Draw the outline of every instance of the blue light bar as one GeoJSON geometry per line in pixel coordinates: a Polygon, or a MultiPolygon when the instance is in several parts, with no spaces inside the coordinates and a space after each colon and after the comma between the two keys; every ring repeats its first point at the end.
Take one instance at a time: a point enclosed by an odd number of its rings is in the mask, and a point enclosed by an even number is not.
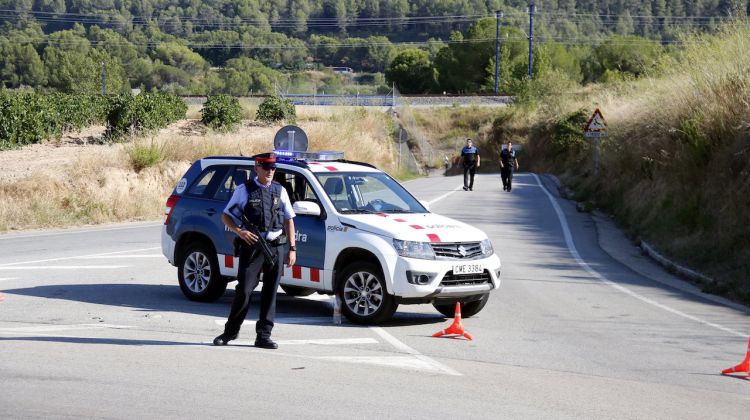
{"type": "Polygon", "coordinates": [[[345,158],[344,157],[344,152],[340,151],[331,151],[309,152],[298,151],[280,150],[274,150],[274,154],[281,160],[288,160],[293,159],[311,161],[333,161],[345,158]]]}

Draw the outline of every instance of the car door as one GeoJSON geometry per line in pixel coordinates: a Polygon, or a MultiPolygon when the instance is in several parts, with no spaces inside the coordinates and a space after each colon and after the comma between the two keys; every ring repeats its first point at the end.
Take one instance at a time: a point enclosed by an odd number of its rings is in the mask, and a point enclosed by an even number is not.
{"type": "MultiPolygon", "coordinates": [[[[295,265],[290,269],[285,267],[282,279],[282,283],[291,285],[321,289],[325,257],[326,235],[325,215],[321,205],[322,216],[297,215],[294,220],[296,235],[297,258],[295,265]]],[[[283,169],[279,168],[274,178],[286,189],[292,204],[300,200],[315,202],[320,206],[320,200],[311,186],[308,178],[301,172],[290,169],[283,169]]]]}

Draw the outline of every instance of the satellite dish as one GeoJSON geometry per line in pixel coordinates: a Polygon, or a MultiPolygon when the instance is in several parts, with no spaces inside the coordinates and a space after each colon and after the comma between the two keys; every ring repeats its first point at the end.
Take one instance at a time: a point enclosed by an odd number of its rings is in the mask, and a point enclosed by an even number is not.
{"type": "Polygon", "coordinates": [[[300,151],[305,152],[308,148],[308,138],[305,132],[300,127],[293,125],[288,125],[281,128],[276,134],[274,140],[274,149],[277,150],[300,151]]]}

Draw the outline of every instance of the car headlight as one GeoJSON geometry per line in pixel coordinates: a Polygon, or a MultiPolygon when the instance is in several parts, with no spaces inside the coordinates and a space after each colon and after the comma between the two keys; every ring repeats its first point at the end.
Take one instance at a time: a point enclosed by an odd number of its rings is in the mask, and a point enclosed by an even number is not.
{"type": "Polygon", "coordinates": [[[490,240],[489,239],[485,239],[480,242],[480,246],[481,250],[483,256],[491,256],[494,252],[494,250],[490,240]]]}
{"type": "Polygon", "coordinates": [[[393,245],[398,255],[403,257],[425,259],[435,259],[435,255],[430,243],[426,242],[406,241],[394,239],[393,241],[393,245]]]}

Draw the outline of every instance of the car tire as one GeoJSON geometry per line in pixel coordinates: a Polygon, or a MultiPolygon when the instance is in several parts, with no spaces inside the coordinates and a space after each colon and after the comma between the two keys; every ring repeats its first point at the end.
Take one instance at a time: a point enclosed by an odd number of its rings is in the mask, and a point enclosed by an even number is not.
{"type": "Polygon", "coordinates": [[[180,287],[184,295],[189,299],[194,301],[209,302],[214,301],[223,295],[227,287],[227,283],[221,275],[216,255],[212,248],[201,242],[195,242],[190,244],[182,255],[182,258],[178,266],[178,278],[180,287]]]}
{"type": "MultiPolygon", "coordinates": [[[[461,314],[462,318],[468,318],[475,315],[481,311],[489,300],[489,293],[487,293],[482,295],[480,299],[468,302],[461,303],[461,314]]],[[[436,309],[447,318],[453,318],[455,315],[455,303],[451,304],[432,304],[436,309]]]]}
{"type": "Polygon", "coordinates": [[[306,288],[298,286],[280,285],[281,289],[289,296],[297,297],[308,296],[316,292],[314,289],[306,288]]]}
{"type": "Polygon", "coordinates": [[[391,318],[398,307],[394,297],[388,293],[382,271],[379,266],[368,262],[356,262],[345,267],[342,271],[336,285],[336,294],[341,302],[342,313],[353,323],[367,325],[378,324],[391,318]]]}

